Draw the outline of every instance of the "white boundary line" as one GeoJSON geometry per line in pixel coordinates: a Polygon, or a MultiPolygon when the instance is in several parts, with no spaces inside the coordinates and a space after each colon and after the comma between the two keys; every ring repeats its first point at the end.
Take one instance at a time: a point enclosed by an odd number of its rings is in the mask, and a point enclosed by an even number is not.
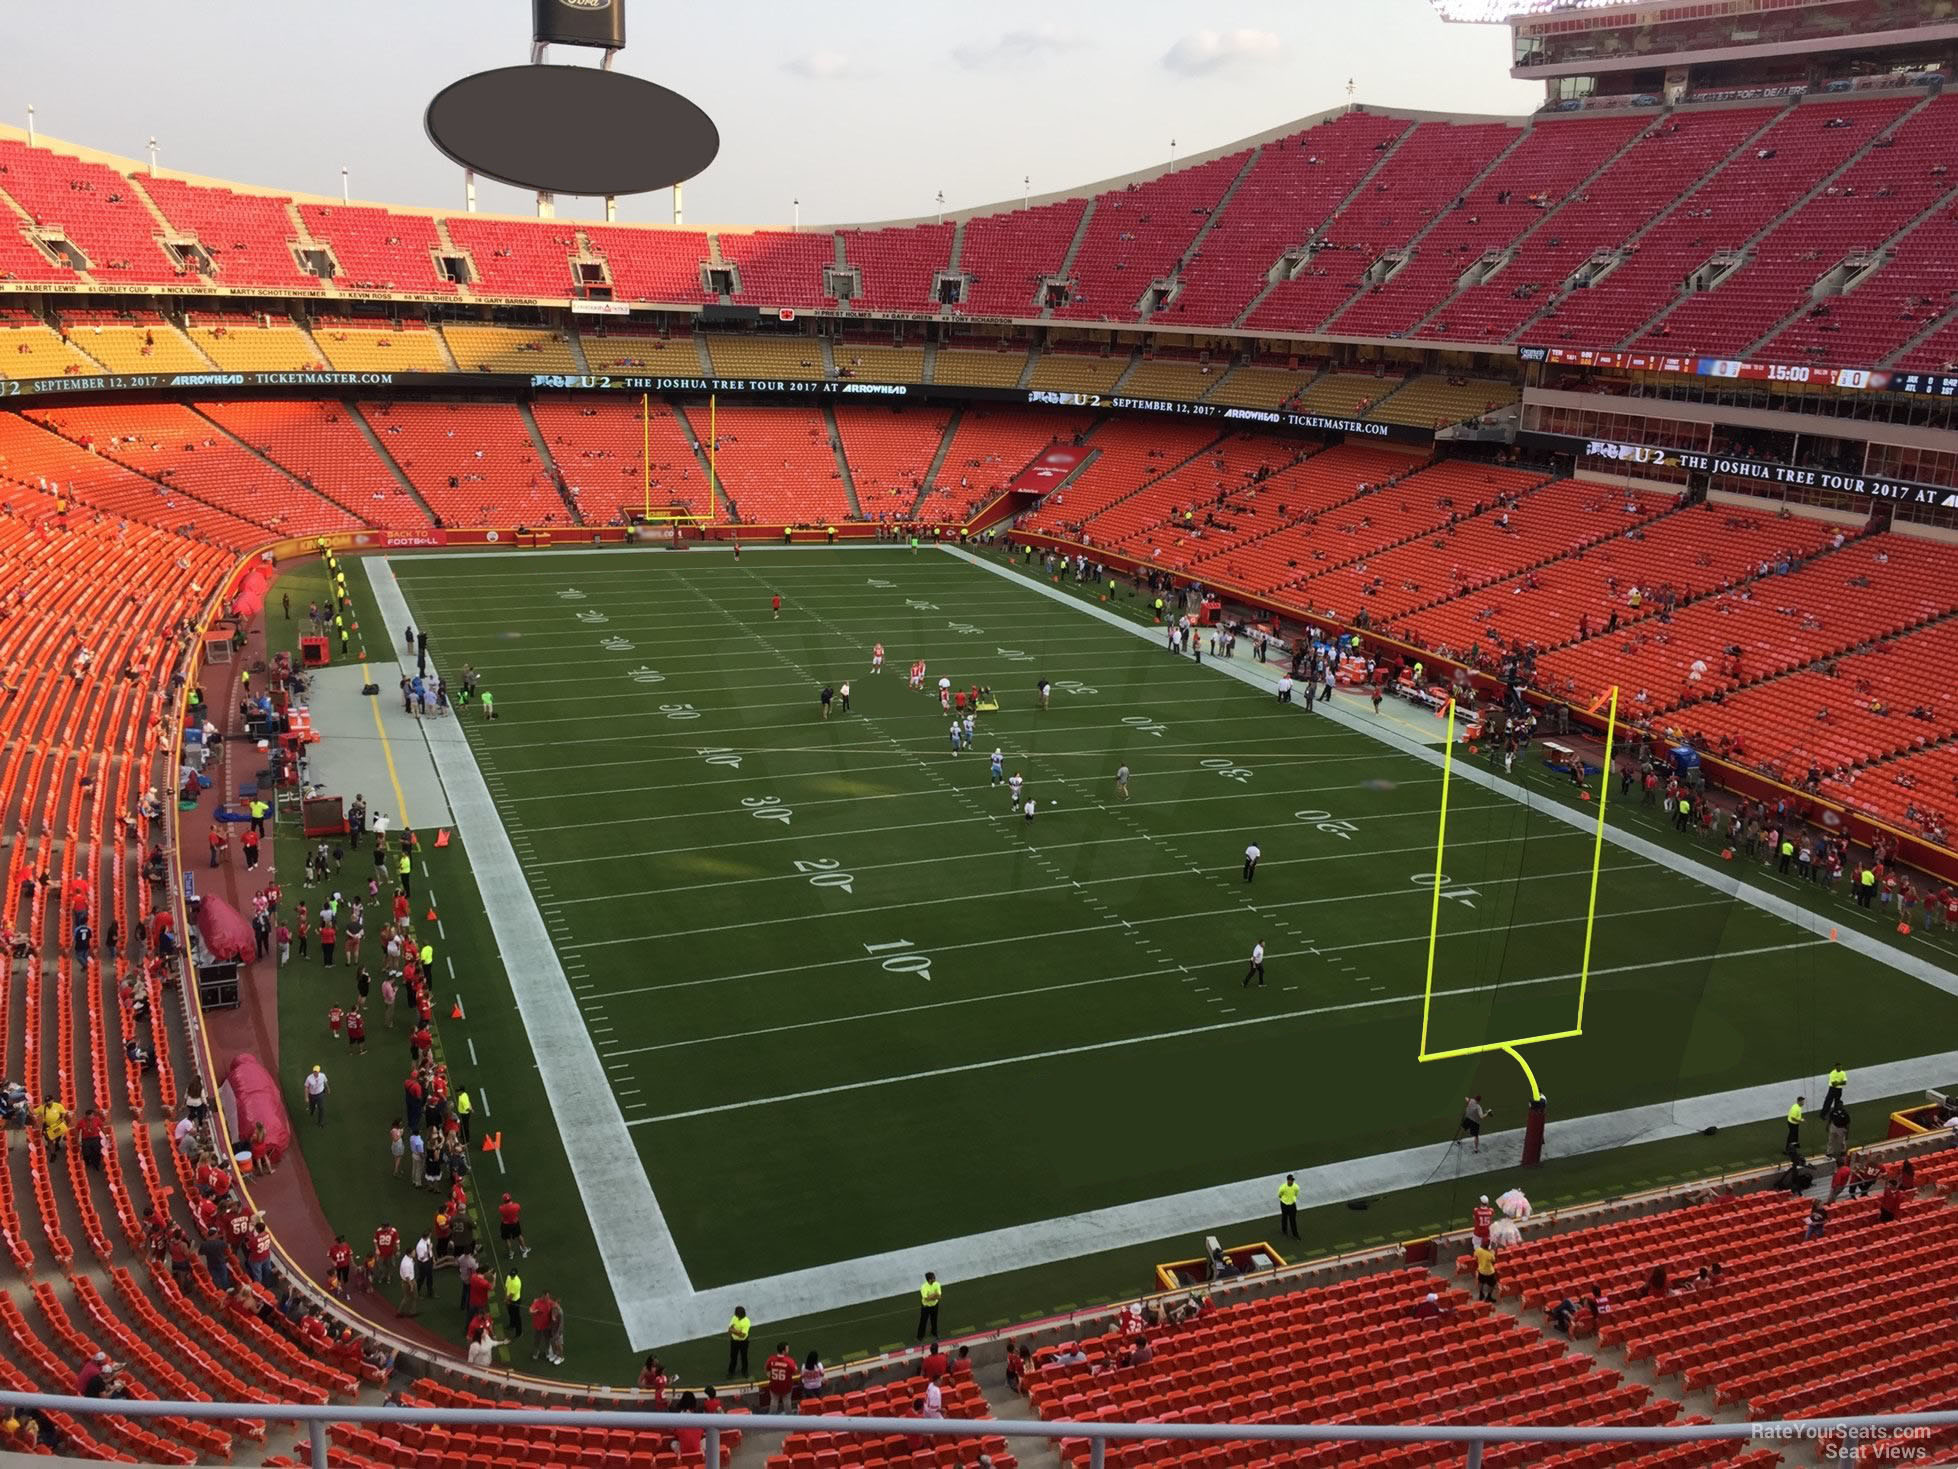
{"type": "MultiPolygon", "coordinates": [[[[523,872],[475,757],[460,728],[461,710],[450,720],[417,720],[426,739],[472,869],[583,1205],[633,1350],[665,1340],[659,1310],[663,1300],[692,1298],[692,1285],[523,872]]],[[[387,557],[362,557],[384,630],[414,622],[387,557]]]]}

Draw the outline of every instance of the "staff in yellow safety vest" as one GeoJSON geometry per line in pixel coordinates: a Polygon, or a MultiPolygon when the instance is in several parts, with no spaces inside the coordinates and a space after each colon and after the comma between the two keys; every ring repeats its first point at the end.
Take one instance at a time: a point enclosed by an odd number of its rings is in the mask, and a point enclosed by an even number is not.
{"type": "Polygon", "coordinates": [[[1805,1096],[1798,1096],[1785,1115],[1788,1129],[1787,1144],[1789,1149],[1799,1150],[1800,1145],[1800,1130],[1805,1117],[1804,1106],[1805,1096]]]}
{"type": "Polygon", "coordinates": [[[1849,1078],[1846,1072],[1839,1064],[1831,1068],[1828,1074],[1828,1088],[1822,1108],[1825,1118],[1831,1115],[1841,1100],[1849,1078]]]}
{"type": "Polygon", "coordinates": [[[925,1275],[919,1291],[920,1307],[917,1328],[917,1340],[922,1341],[928,1336],[936,1337],[938,1333],[939,1307],[943,1292],[933,1273],[928,1271],[925,1275]]]}
{"type": "Polygon", "coordinates": [[[748,1343],[753,1324],[747,1313],[745,1306],[737,1304],[727,1328],[729,1348],[726,1376],[733,1379],[738,1371],[743,1376],[748,1375],[748,1343]]]}
{"type": "Polygon", "coordinates": [[[465,1147],[471,1143],[471,1118],[474,1106],[466,1089],[458,1091],[455,1098],[454,1109],[458,1122],[459,1136],[465,1147]]]}
{"type": "Polygon", "coordinates": [[[1281,1233],[1296,1240],[1300,1238],[1298,1223],[1298,1202],[1300,1191],[1294,1175],[1288,1174],[1277,1192],[1280,1209],[1281,1233]]]}

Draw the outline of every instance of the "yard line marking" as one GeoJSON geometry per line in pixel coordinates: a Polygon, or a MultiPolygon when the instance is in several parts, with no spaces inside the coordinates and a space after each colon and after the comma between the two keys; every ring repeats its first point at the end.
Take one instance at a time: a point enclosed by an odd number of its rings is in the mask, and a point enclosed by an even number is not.
{"type": "MultiPolygon", "coordinates": [[[[814,913],[749,919],[740,922],[587,941],[572,947],[579,951],[632,943],[646,943],[789,923],[801,924],[835,918],[853,919],[865,915],[1068,890],[1070,885],[1064,882],[990,892],[952,894],[937,898],[921,898],[893,904],[820,911],[814,913]]],[[[1374,892],[1327,894],[1269,906],[1272,910],[1365,900],[1410,897],[1429,899],[1432,889],[1408,885],[1374,892]]],[[[1532,874],[1509,878],[1480,878],[1483,889],[1591,875],[1591,867],[1532,874]]],[[[1197,914],[1151,916],[1136,920],[1117,918],[1114,922],[1127,929],[1197,914]]],[[[1181,872],[1091,880],[1097,882],[1132,882],[1182,877],[1181,872]]],[[[1604,866],[1604,872],[1641,870],[1648,864],[1639,862],[1604,866]]]]}
{"type": "MultiPolygon", "coordinates": [[[[659,1316],[659,1299],[693,1294],[692,1284],[626,1124],[509,836],[459,720],[424,721],[422,727],[481,893],[491,928],[538,1070],[547,1081],[546,1096],[628,1338],[635,1348],[659,1339],[665,1327],[659,1316]]],[[[415,623],[386,557],[360,560],[385,626],[415,623]]]]}
{"type": "MultiPolygon", "coordinates": [[[[813,970],[861,966],[864,957],[857,955],[829,960],[606,991],[607,997],[625,997],[662,991],[802,974],[813,970]]],[[[1057,930],[1019,933],[953,945],[933,944],[933,952],[939,955],[1025,942],[1040,942],[1114,930],[1115,923],[1103,923],[1057,930]]],[[[1449,938],[1466,938],[1488,934],[1582,922],[1584,916],[1580,913],[1518,923],[1508,923],[1448,931],[1449,938]]],[[[1343,947],[1360,949],[1427,941],[1426,931],[1357,942],[1343,947]]],[[[1648,918],[1650,908],[1599,913],[1599,919],[1648,918]]],[[[1208,909],[1141,920],[1146,923],[1210,916],[1208,909]]],[[[1728,906],[1724,900],[1708,900],[1696,903],[1672,905],[1671,911],[1728,906]]],[[[939,1001],[939,1005],[953,1004],[957,1001],[939,1001]]],[[[1306,948],[1299,953],[1321,952],[1306,948]]]]}
{"type": "MultiPolygon", "coordinates": [[[[1838,927],[1840,944],[1945,993],[1958,994],[1958,973],[1855,929],[1840,925],[1840,916],[1809,910],[1683,853],[1606,822],[1604,837],[1612,845],[1793,925],[1802,932],[1821,936],[1838,927]]],[[[1455,777],[1507,798],[1527,811],[1588,833],[1596,833],[1595,813],[1569,807],[1510,778],[1459,760],[1454,766],[1455,777]]],[[[940,553],[1033,591],[1125,633],[1155,643],[1154,629],[1132,622],[956,547],[942,547],[940,553]]],[[[1439,769],[1444,753],[1402,731],[1347,708],[1345,703],[1321,703],[1319,719],[1369,737],[1388,748],[1439,769]]],[[[1269,665],[1213,660],[1212,669],[1267,694],[1279,671],[1269,665]]]]}
{"type": "Polygon", "coordinates": [[[477,1100],[484,1116],[489,1117],[491,1113],[486,1087],[479,1086],[477,1090],[477,1100]]]}
{"type": "MultiPolygon", "coordinates": [[[[1253,1026],[1284,1023],[1357,1010],[1421,1002],[1422,994],[1414,993],[1321,1006],[1246,1019],[1202,1025],[923,1070],[671,1112],[627,1123],[631,1127],[685,1120],[882,1087],[1149,1044],[1253,1026]]],[[[1822,945],[1831,941],[1812,937],[1775,945],[1591,969],[1591,978],[1748,957],[1822,945]]],[[[1579,972],[1435,991],[1438,997],[1478,994],[1498,989],[1518,989],[1577,979],[1579,972]]]]}
{"type": "Polygon", "coordinates": [[[473,1042],[473,1038],[466,1038],[472,1067],[479,1065],[475,1049],[473,1042]]]}

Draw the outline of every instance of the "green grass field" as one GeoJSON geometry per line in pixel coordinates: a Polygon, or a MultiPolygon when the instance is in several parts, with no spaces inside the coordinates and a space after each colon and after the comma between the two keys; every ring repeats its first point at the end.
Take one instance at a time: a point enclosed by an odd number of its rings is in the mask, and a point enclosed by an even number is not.
{"type": "MultiPolygon", "coordinates": [[[[452,679],[464,660],[485,671],[503,718],[467,726],[695,1286],[715,1285],[1447,1138],[1465,1091],[1482,1090],[1510,1122],[1525,1099],[1515,1065],[1499,1055],[1416,1066],[1440,774],[1433,768],[949,556],[819,553],[396,560],[397,576],[452,679]],[[905,688],[913,657],[960,684],[991,684],[1004,707],[980,718],[976,749],[954,756],[937,700],[905,688]],[[990,783],[986,755],[998,745],[1040,806],[1030,827],[990,783]],[[816,688],[849,681],[853,711],[820,719],[816,688]],[[1241,987],[1252,942],[1268,947],[1267,988],[1241,987]],[[1250,840],[1266,854],[1252,886],[1238,870],[1250,840]],[[1115,799],[1113,771],[1133,768],[1132,800],[1115,799]],[[1052,708],[1034,709],[1035,677],[1054,681],[1052,708]],[[869,675],[870,646],[882,640],[887,671],[869,675]]],[[[1560,1118],[1920,1054],[1958,1018],[1953,998],[1654,864],[1606,847],[1584,1038],[1538,1048],[1531,1061],[1560,1118]]],[[[1591,839],[1492,793],[1455,787],[1431,1045],[1441,1049],[1568,1027],[1576,1009],[1591,839]]]]}

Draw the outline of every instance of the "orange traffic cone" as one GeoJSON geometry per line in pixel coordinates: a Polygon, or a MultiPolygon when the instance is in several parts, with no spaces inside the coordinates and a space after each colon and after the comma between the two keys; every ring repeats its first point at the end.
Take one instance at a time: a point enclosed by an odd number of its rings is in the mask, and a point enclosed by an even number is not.
{"type": "Polygon", "coordinates": [[[1722,849],[1721,855],[1724,860],[1732,861],[1734,854],[1733,849],[1731,847],[1722,849]]]}
{"type": "Polygon", "coordinates": [[[500,1131],[493,1134],[486,1134],[483,1139],[482,1152],[487,1154],[500,1151],[501,1135],[500,1131]]]}
{"type": "Polygon", "coordinates": [[[1911,926],[1906,922],[1898,922],[1896,931],[1902,935],[1908,935],[1911,931],[1911,926]]]}
{"type": "Polygon", "coordinates": [[[1838,940],[1838,929],[1833,927],[1829,930],[1828,939],[1833,942],[1838,940]]]}
{"type": "Polygon", "coordinates": [[[441,829],[434,844],[437,849],[444,848],[449,845],[450,837],[449,829],[441,829]]]}
{"type": "Polygon", "coordinates": [[[462,1020],[464,1017],[464,1012],[459,997],[452,1007],[451,1020],[462,1020]]]}
{"type": "Polygon", "coordinates": [[[427,912],[426,921],[432,923],[437,922],[438,918],[436,910],[431,906],[427,912]]]}

